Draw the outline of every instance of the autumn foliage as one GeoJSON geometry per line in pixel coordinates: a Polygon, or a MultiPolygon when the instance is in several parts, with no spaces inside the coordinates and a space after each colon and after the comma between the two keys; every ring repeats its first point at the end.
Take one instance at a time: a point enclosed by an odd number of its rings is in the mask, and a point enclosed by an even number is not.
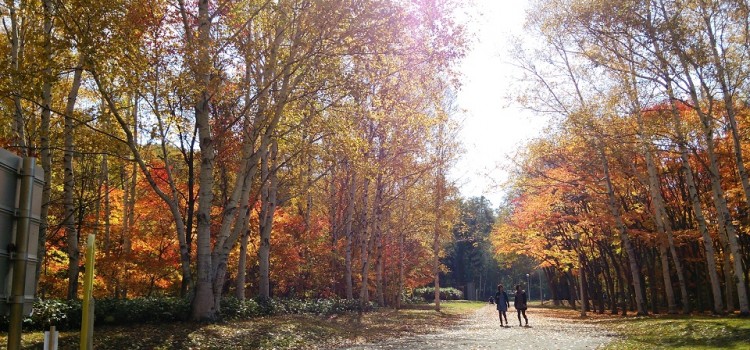
{"type": "Polygon", "coordinates": [[[83,262],[82,242],[89,233],[97,236],[95,298],[174,296],[191,298],[191,317],[196,320],[215,320],[225,296],[268,298],[272,297],[360,299],[360,303],[398,304],[403,291],[433,281],[450,230],[452,205],[457,189],[444,177],[456,155],[451,94],[456,88],[455,63],[464,55],[465,41],[464,26],[454,18],[455,1],[410,1],[175,1],[142,0],[88,1],[25,0],[8,3],[0,9],[6,39],[0,47],[0,145],[22,155],[37,156],[47,176],[40,250],[44,257],[39,266],[40,297],[79,298],[83,262]]]}
{"type": "Polygon", "coordinates": [[[748,221],[750,190],[746,169],[748,109],[740,96],[747,89],[732,78],[747,75],[746,50],[736,43],[748,34],[740,30],[748,16],[747,10],[723,1],[685,3],[668,1],[632,2],[564,1],[540,2],[534,10],[543,15],[529,18],[529,29],[546,45],[543,49],[515,48],[514,54],[527,79],[518,99],[527,107],[555,118],[546,136],[528,143],[518,155],[511,183],[507,217],[494,230],[494,244],[497,254],[523,254],[534,258],[545,272],[556,302],[582,303],[582,310],[646,313],[708,311],[720,314],[737,310],[748,316],[748,267],[750,247],[748,221]]]}

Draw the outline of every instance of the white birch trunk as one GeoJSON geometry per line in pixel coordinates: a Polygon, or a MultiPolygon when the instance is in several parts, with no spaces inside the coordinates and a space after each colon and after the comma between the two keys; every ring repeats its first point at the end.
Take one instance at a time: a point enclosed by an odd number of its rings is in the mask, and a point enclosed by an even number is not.
{"type": "Polygon", "coordinates": [[[9,34],[11,43],[10,62],[13,87],[11,92],[14,105],[13,118],[13,145],[16,149],[19,155],[26,156],[28,152],[26,141],[23,111],[21,101],[21,90],[20,69],[22,38],[19,32],[19,23],[18,12],[15,1],[6,1],[7,9],[8,7],[11,26],[9,34]]]}
{"type": "MultiPolygon", "coordinates": [[[[51,172],[52,162],[50,147],[50,133],[52,90],[52,85],[55,78],[52,71],[53,60],[52,35],[53,22],[52,21],[52,14],[53,8],[52,0],[43,0],[44,30],[44,56],[45,60],[44,77],[42,88],[42,98],[41,105],[42,109],[40,121],[40,151],[41,165],[44,171],[44,182],[42,194],[42,204],[40,216],[40,223],[37,254],[38,260],[36,270],[36,280],[39,280],[46,254],[46,239],[49,222],[48,221],[48,216],[51,193],[51,184],[52,176],[51,172]]],[[[43,294],[39,297],[44,298],[43,294]]]]}
{"type": "Polygon", "coordinates": [[[647,28],[661,71],[663,82],[670,104],[670,111],[676,136],[676,141],[682,162],[682,168],[688,187],[689,198],[695,215],[695,219],[702,237],[706,253],[707,268],[711,284],[711,288],[714,301],[714,312],[719,313],[723,312],[723,303],[721,299],[721,289],[715,262],[715,252],[713,246],[713,241],[708,231],[702,207],[695,183],[691,166],[690,166],[687,147],[680,114],[676,104],[677,99],[674,93],[672,74],[669,63],[665,57],[654,28],[651,9],[652,4],[649,1],[646,8],[648,12],[647,23],[647,28]]]}
{"type": "Polygon", "coordinates": [[[647,315],[647,311],[645,305],[645,300],[641,285],[641,276],[640,269],[638,265],[635,252],[627,232],[627,228],[624,223],[620,214],[620,209],[615,196],[614,188],[612,182],[607,159],[603,149],[600,147],[599,151],[604,171],[605,180],[607,189],[608,202],[612,215],[614,216],[616,225],[620,235],[620,238],[627,254],[633,281],[633,286],[635,290],[636,306],[638,315],[647,315]]]}
{"type": "MultiPolygon", "coordinates": [[[[750,315],[750,305],[745,284],[744,272],[742,264],[742,256],[740,250],[736,229],[729,211],[723,189],[721,186],[721,176],[718,164],[718,159],[715,153],[713,134],[713,121],[711,116],[706,114],[700,107],[700,100],[698,96],[696,87],[689,73],[685,75],[688,85],[688,91],[696,107],[696,111],[700,117],[709,161],[709,177],[711,181],[713,199],[717,212],[717,220],[724,225],[724,232],[727,238],[728,244],[728,250],[731,254],[734,264],[734,281],[736,284],[740,310],[740,315],[750,315]]],[[[688,66],[686,58],[681,55],[680,58],[683,68],[687,70],[688,66]]]]}
{"type": "Polygon", "coordinates": [[[197,253],[196,280],[195,293],[192,305],[191,318],[195,320],[211,320],[215,319],[217,311],[214,304],[212,277],[211,244],[211,211],[213,203],[213,172],[215,164],[215,148],[210,119],[210,92],[208,91],[210,83],[210,67],[211,63],[209,51],[211,41],[210,34],[211,24],[209,16],[209,0],[198,0],[198,20],[199,24],[197,41],[195,46],[198,58],[196,64],[196,81],[199,92],[195,108],[196,123],[199,137],[199,145],[201,149],[199,179],[200,183],[198,207],[196,214],[197,224],[197,238],[196,247],[197,253]]]}

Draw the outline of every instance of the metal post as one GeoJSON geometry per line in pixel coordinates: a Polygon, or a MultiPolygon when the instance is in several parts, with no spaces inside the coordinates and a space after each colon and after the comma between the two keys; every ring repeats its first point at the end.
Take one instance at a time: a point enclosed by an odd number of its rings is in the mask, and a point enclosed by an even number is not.
{"type": "Polygon", "coordinates": [[[22,161],[18,214],[16,220],[16,227],[15,250],[12,254],[13,268],[13,276],[11,292],[9,326],[8,335],[8,350],[17,350],[21,348],[22,323],[25,293],[26,272],[27,264],[28,236],[30,225],[32,201],[33,180],[35,165],[35,159],[30,157],[25,157],[22,161]]]}
{"type": "Polygon", "coordinates": [[[531,296],[530,279],[530,275],[528,272],[526,275],[527,279],[528,297],[529,302],[530,301],[532,300],[531,296]]]}
{"type": "Polygon", "coordinates": [[[92,298],[94,271],[95,235],[89,233],[87,244],[84,283],[84,293],[82,309],[82,324],[80,336],[80,350],[89,350],[93,349],[93,324],[94,318],[92,298]]]}

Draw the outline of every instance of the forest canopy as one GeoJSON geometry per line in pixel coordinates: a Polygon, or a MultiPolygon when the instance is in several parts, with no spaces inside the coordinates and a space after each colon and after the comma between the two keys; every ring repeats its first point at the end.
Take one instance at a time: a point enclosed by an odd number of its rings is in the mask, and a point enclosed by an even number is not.
{"type": "Polygon", "coordinates": [[[742,1],[702,1],[632,0],[615,2],[552,0],[535,2],[527,22],[527,30],[537,41],[517,44],[512,50],[517,65],[523,70],[517,100],[532,111],[553,116],[556,121],[545,136],[530,142],[517,154],[509,192],[508,216],[497,225],[492,238],[497,252],[524,254],[539,261],[549,280],[554,299],[581,300],[585,309],[658,313],[665,305],[669,313],[709,310],[718,314],[739,310],[741,315],[750,315],[747,292],[750,261],[749,213],[750,189],[746,167],[748,116],[748,32],[749,7],[742,1]]]}
{"type": "Polygon", "coordinates": [[[223,296],[269,298],[273,296],[358,298],[363,307],[373,300],[381,304],[399,304],[403,290],[433,282],[450,232],[457,189],[445,176],[456,157],[453,93],[458,88],[455,65],[465,52],[466,30],[452,15],[459,4],[450,0],[382,1],[216,0],[19,0],[0,4],[5,39],[0,47],[0,146],[21,155],[37,157],[47,175],[40,238],[39,297],[79,298],[83,240],[89,233],[97,236],[95,297],[120,298],[167,295],[191,297],[193,320],[214,319],[223,296]]]}

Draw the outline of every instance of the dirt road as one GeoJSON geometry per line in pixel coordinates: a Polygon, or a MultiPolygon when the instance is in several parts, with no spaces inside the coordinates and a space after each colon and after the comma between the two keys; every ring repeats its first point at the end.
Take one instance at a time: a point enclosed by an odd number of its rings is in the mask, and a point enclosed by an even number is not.
{"type": "Polygon", "coordinates": [[[501,328],[497,316],[497,312],[492,305],[487,305],[466,319],[459,327],[432,334],[428,334],[396,339],[381,343],[361,345],[347,348],[352,350],[369,349],[433,349],[437,350],[472,349],[532,349],[536,350],[551,349],[595,349],[603,346],[613,339],[613,335],[609,334],[606,330],[596,325],[535,314],[533,307],[526,312],[529,318],[529,327],[519,327],[514,308],[508,311],[508,319],[512,327],[501,328]]]}

